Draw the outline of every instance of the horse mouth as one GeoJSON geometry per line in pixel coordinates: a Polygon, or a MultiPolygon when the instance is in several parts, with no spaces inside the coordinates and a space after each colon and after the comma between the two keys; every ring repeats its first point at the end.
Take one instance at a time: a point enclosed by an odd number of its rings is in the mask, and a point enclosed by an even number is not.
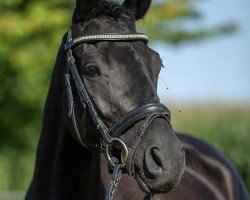
{"type": "Polygon", "coordinates": [[[135,179],[137,180],[138,184],[142,190],[143,191],[147,193],[151,193],[150,189],[149,188],[146,184],[142,179],[143,178],[141,178],[139,173],[136,173],[136,175],[135,179]]]}
{"type": "Polygon", "coordinates": [[[147,193],[158,194],[163,193],[167,193],[171,191],[174,187],[171,187],[166,184],[161,186],[162,187],[156,188],[152,188],[144,182],[142,178],[141,178],[139,174],[136,174],[136,178],[134,179],[136,179],[139,186],[143,192],[147,193]]]}
{"type": "Polygon", "coordinates": [[[175,187],[169,187],[168,185],[164,185],[164,187],[158,188],[157,189],[149,188],[151,187],[147,185],[140,176],[136,176],[136,181],[137,179],[138,184],[142,190],[143,192],[150,193],[158,194],[161,193],[167,193],[175,187]]]}
{"type": "MultiPolygon", "coordinates": [[[[162,176],[156,177],[151,176],[147,177],[144,173],[147,173],[147,169],[145,172],[144,169],[140,169],[139,166],[135,166],[135,178],[141,190],[146,193],[156,194],[167,193],[177,186],[179,181],[175,181],[174,183],[166,182],[167,174],[162,174],[162,176]],[[164,177],[166,177],[166,178],[162,179],[164,177]]],[[[177,179],[180,180],[180,177],[177,179]]]]}

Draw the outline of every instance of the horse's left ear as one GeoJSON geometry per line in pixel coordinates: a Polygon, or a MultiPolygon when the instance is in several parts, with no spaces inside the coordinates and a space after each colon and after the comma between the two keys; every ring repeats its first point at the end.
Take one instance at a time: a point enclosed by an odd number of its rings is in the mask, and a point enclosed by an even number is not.
{"type": "Polygon", "coordinates": [[[151,0],[125,0],[125,3],[124,1],[123,6],[130,10],[131,12],[134,16],[136,20],[143,18],[150,6],[151,2],[151,0]]]}

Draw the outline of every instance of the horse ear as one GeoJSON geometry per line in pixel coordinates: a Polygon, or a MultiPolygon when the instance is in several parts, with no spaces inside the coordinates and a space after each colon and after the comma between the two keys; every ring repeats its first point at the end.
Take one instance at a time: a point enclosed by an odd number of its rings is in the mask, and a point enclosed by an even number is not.
{"type": "Polygon", "coordinates": [[[143,18],[150,6],[151,2],[151,0],[125,0],[125,3],[124,1],[123,6],[131,11],[131,12],[134,16],[136,20],[143,18]]]}
{"type": "Polygon", "coordinates": [[[84,19],[84,17],[88,15],[91,10],[96,7],[99,1],[100,0],[76,0],[76,5],[73,17],[73,21],[75,22],[80,21],[83,19],[84,19]]]}

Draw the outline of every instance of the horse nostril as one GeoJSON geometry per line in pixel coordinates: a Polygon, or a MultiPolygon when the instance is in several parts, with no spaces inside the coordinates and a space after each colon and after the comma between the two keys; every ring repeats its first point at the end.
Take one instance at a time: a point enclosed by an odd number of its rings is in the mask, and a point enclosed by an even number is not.
{"type": "Polygon", "coordinates": [[[160,153],[158,148],[154,147],[151,149],[151,154],[154,161],[159,167],[163,168],[162,162],[160,158],[160,153]]]}
{"type": "Polygon", "coordinates": [[[144,175],[149,176],[146,178],[154,179],[158,177],[162,176],[163,170],[163,162],[162,157],[158,148],[156,147],[151,147],[147,149],[145,156],[146,172],[148,172],[144,175]]]}

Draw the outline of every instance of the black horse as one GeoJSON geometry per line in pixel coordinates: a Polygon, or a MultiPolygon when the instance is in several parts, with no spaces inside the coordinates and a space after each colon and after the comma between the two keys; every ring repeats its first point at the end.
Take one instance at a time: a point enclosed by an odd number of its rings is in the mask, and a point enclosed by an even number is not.
{"type": "Polygon", "coordinates": [[[61,199],[148,199],[223,200],[247,200],[248,196],[245,186],[235,169],[220,153],[206,143],[189,136],[174,133],[170,123],[170,112],[164,105],[160,103],[156,92],[158,76],[162,63],[158,54],[147,46],[147,36],[137,33],[135,27],[135,20],[142,18],[150,6],[150,0],[128,0],[115,2],[100,0],[77,0],[71,27],[63,39],[57,58],[45,107],[42,131],[38,147],[36,165],[32,183],[25,198],[34,200],[61,199]]]}

